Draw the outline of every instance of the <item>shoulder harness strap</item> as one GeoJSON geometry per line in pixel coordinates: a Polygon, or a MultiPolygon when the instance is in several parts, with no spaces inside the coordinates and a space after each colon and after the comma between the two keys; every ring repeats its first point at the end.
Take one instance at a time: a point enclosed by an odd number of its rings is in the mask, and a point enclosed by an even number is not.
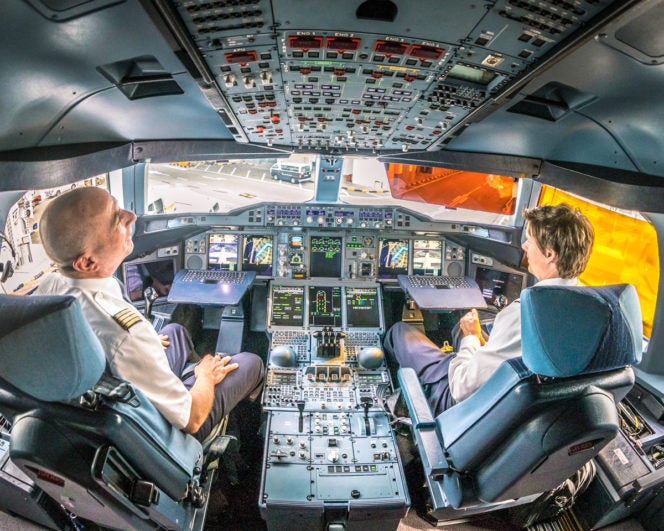
{"type": "Polygon", "coordinates": [[[81,405],[93,409],[97,407],[102,398],[112,402],[117,402],[126,403],[134,408],[138,407],[141,403],[132,385],[128,382],[112,375],[107,371],[105,371],[93,389],[89,391],[80,398],[81,405]]]}

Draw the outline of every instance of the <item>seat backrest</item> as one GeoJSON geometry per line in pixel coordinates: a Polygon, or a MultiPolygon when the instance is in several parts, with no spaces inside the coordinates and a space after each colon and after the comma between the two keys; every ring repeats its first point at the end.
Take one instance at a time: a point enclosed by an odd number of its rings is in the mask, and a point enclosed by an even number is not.
{"type": "MultiPolygon", "coordinates": [[[[72,296],[34,296],[28,297],[0,296],[0,303],[5,317],[0,324],[0,412],[3,408],[2,396],[24,393],[26,408],[30,409],[30,415],[23,414],[22,420],[27,423],[36,418],[50,420],[66,429],[80,433],[82,438],[106,439],[107,443],[117,448],[134,468],[176,499],[181,497],[189,481],[202,464],[202,448],[197,440],[174,428],[139,390],[134,389],[141,405],[135,407],[128,403],[105,401],[95,412],[83,411],[74,403],[62,404],[78,398],[95,386],[105,371],[106,361],[102,346],[83,315],[78,301],[72,296]]],[[[26,442],[31,449],[32,443],[26,442]]]]}
{"type": "Polygon", "coordinates": [[[64,401],[76,398],[93,388],[104,372],[106,362],[103,350],[96,337],[81,314],[77,301],[72,297],[49,296],[43,297],[26,297],[0,296],[0,306],[3,310],[3,318],[0,322],[0,374],[2,378],[26,394],[43,401],[64,401]]]}
{"type": "Polygon", "coordinates": [[[638,297],[632,285],[597,287],[536,286],[523,291],[521,297],[522,357],[504,362],[486,383],[466,400],[439,415],[436,423],[451,465],[472,485],[476,498],[486,502],[515,498],[551,489],[569,477],[614,437],[619,429],[615,403],[623,398],[635,382],[631,364],[639,363],[641,356],[641,317],[638,297]]]}
{"type": "Polygon", "coordinates": [[[599,372],[637,364],[642,360],[642,319],[639,300],[634,286],[627,284],[616,285],[593,287],[553,286],[535,286],[524,290],[521,296],[522,355],[525,365],[535,374],[550,377],[565,377],[599,372]]]}

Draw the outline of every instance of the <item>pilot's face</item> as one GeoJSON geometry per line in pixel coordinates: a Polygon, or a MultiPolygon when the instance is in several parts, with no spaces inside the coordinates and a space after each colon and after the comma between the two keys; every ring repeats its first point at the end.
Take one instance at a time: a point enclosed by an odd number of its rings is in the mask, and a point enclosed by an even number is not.
{"type": "Polygon", "coordinates": [[[122,262],[133,250],[133,244],[131,231],[132,225],[136,220],[136,216],[133,212],[120,208],[115,198],[106,192],[105,195],[99,197],[100,205],[99,215],[95,218],[92,228],[97,236],[94,252],[102,270],[102,276],[110,276],[122,262]]]}
{"type": "Polygon", "coordinates": [[[542,251],[537,241],[531,234],[529,227],[526,227],[526,238],[522,245],[522,248],[526,254],[528,265],[528,271],[534,275],[540,281],[550,278],[554,278],[558,276],[556,254],[552,249],[547,249],[542,251]]]}

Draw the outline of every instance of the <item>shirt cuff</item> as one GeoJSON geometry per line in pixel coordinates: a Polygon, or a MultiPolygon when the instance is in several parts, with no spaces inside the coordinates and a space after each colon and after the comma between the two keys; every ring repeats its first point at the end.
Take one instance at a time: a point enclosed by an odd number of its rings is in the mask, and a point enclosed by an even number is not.
{"type": "Polygon", "coordinates": [[[481,347],[480,341],[478,337],[474,335],[470,335],[462,337],[459,348],[467,348],[471,350],[476,350],[481,347]]]}

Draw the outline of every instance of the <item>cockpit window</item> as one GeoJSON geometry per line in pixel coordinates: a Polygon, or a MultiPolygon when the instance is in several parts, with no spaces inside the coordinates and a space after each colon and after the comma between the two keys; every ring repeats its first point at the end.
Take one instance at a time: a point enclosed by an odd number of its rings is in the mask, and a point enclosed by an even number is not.
{"type": "Polygon", "coordinates": [[[406,207],[435,221],[451,221],[513,226],[519,189],[518,181],[510,177],[397,164],[385,164],[372,157],[344,156],[338,175],[332,176],[319,156],[297,154],[289,158],[273,159],[206,161],[191,162],[183,161],[166,164],[150,164],[148,170],[148,196],[146,213],[153,214],[184,212],[204,212],[227,213],[235,209],[261,203],[303,203],[315,200],[317,181],[323,182],[328,178],[341,178],[337,203],[342,204],[406,207]]]}
{"type": "Polygon", "coordinates": [[[595,242],[590,259],[585,271],[580,277],[580,281],[588,285],[603,285],[621,283],[632,283],[637,290],[640,299],[645,336],[650,337],[653,321],[658,290],[660,273],[656,229],[637,212],[624,211],[582,199],[576,196],[551,187],[544,186],[540,198],[539,204],[554,204],[566,203],[581,210],[592,222],[595,232],[595,242]]]}
{"type": "Polygon", "coordinates": [[[314,197],[314,183],[311,175],[315,157],[302,157],[289,162],[288,159],[267,159],[203,161],[193,162],[183,161],[166,164],[150,164],[148,170],[148,195],[146,213],[153,214],[184,212],[205,212],[226,213],[235,209],[265,202],[306,202],[314,197]]]}
{"type": "Polygon", "coordinates": [[[459,208],[508,216],[514,216],[518,189],[517,180],[513,177],[452,169],[401,164],[388,164],[387,171],[389,184],[393,197],[441,205],[449,209],[459,208]]]}

